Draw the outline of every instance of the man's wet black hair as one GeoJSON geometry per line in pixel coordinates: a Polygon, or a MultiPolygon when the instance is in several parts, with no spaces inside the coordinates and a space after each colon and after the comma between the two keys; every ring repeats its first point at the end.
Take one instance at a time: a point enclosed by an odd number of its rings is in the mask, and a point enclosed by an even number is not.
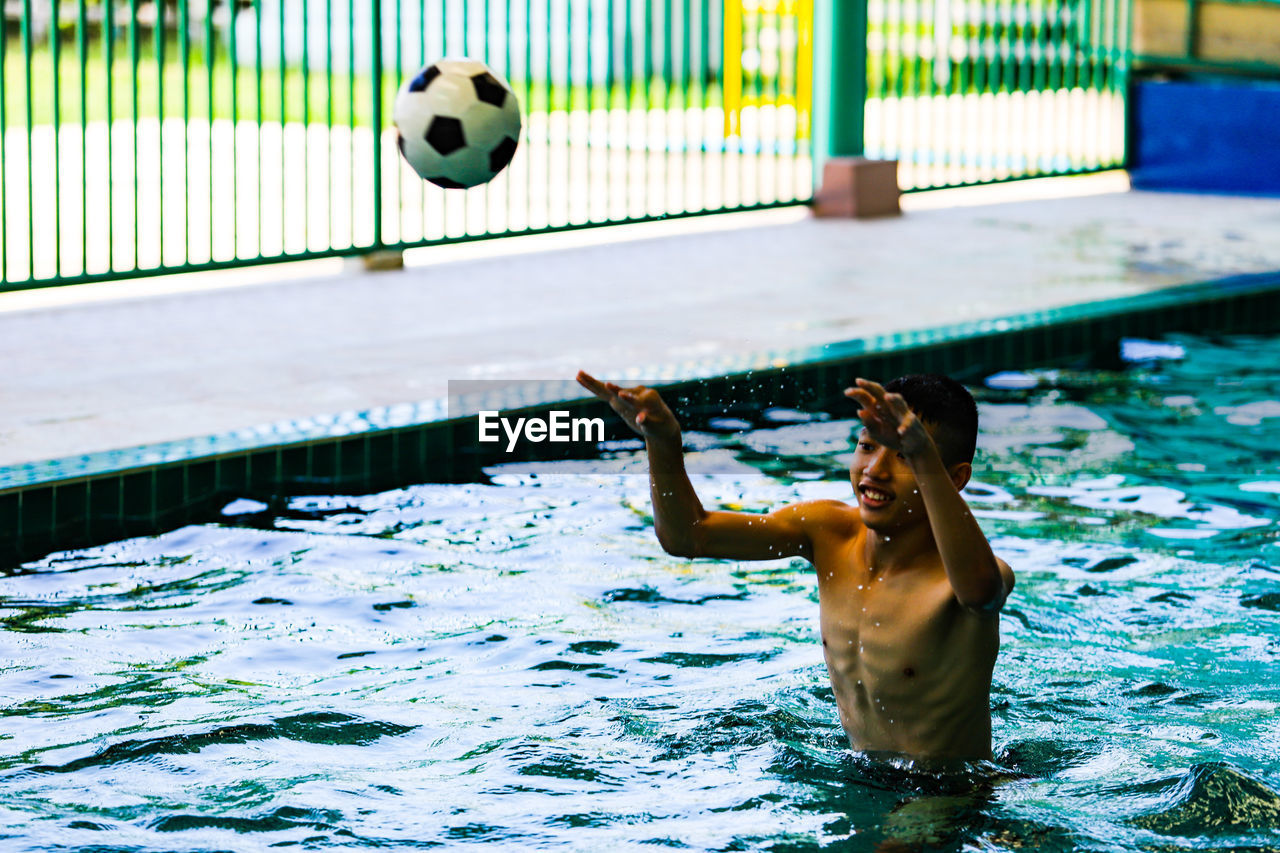
{"type": "Polygon", "coordinates": [[[900,394],[917,416],[934,427],[934,436],[945,464],[949,466],[961,462],[972,462],[975,453],[978,428],[978,414],[976,404],[971,394],[962,384],[946,376],[938,374],[912,374],[893,379],[884,386],[887,392],[900,394]]]}

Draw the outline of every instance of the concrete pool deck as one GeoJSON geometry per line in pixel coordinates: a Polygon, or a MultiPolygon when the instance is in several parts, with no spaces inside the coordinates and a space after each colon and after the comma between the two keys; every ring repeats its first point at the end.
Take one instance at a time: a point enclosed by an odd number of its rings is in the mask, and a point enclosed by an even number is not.
{"type": "Polygon", "coordinates": [[[633,367],[705,361],[765,351],[783,350],[1132,295],[1231,275],[1280,270],[1280,199],[1132,192],[1120,172],[905,196],[903,217],[868,221],[816,220],[803,208],[717,216],[415,250],[402,271],[364,273],[338,260],[0,295],[0,356],[9,367],[0,383],[0,467],[227,432],[254,425],[440,398],[451,379],[563,379],[582,367],[607,378],[633,367]]]}

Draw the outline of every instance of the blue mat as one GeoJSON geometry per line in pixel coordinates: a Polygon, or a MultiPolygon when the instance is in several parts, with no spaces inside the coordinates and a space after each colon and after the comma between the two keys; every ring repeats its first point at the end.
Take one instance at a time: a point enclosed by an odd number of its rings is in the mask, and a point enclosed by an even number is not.
{"type": "Polygon", "coordinates": [[[1198,80],[1194,81],[1137,81],[1132,88],[1130,170],[1133,187],[1141,189],[1280,196],[1280,82],[1237,80],[1198,80]]]}

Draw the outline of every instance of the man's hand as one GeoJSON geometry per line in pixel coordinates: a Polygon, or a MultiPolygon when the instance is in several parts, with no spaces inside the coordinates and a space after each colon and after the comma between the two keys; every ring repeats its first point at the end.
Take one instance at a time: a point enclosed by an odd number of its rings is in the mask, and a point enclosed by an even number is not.
{"type": "Polygon", "coordinates": [[[921,452],[931,444],[932,440],[922,422],[911,410],[902,396],[895,393],[887,393],[881,385],[869,380],[857,378],[857,388],[849,388],[843,393],[861,406],[857,413],[864,426],[877,443],[908,456],[921,452]]]}
{"type": "Polygon", "coordinates": [[[680,428],[677,420],[656,390],[643,386],[625,389],[611,382],[602,382],[580,370],[576,378],[579,383],[597,397],[606,402],[634,430],[647,439],[680,440],[680,428]]]}

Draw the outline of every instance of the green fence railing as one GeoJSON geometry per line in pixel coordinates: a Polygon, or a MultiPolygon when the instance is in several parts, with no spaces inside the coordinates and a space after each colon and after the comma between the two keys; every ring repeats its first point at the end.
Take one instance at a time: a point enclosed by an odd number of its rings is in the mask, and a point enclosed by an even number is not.
{"type": "MultiPolygon", "coordinates": [[[[461,240],[808,202],[813,194],[812,103],[823,69],[814,67],[813,0],[5,0],[0,68],[0,290],[405,248],[461,240]],[[400,82],[426,62],[448,54],[483,59],[509,78],[523,106],[524,130],[515,159],[495,181],[469,191],[442,190],[419,180],[398,156],[389,110],[400,82]]],[[[868,0],[865,147],[868,156],[899,158],[907,190],[1117,166],[1122,158],[1128,0],[868,0]]]]}
{"type": "Polygon", "coordinates": [[[263,0],[231,3],[220,0],[6,0],[4,37],[0,39],[0,287],[7,289],[426,245],[442,242],[802,202],[813,195],[807,136],[795,109],[797,49],[769,21],[751,20],[755,61],[744,73],[757,97],[737,104],[740,122],[725,134],[722,6],[705,0],[263,0]],[[398,85],[423,64],[447,54],[481,58],[507,76],[522,103],[525,128],[515,160],[495,182],[469,191],[445,191],[420,181],[399,158],[389,112],[398,85]]]}
{"type": "Polygon", "coordinates": [[[1125,150],[1125,101],[1129,63],[1130,0],[870,0],[868,30],[868,94],[866,108],[866,155],[899,160],[899,181],[905,190],[965,185],[1036,176],[1080,173],[1123,166],[1125,150]]]}

